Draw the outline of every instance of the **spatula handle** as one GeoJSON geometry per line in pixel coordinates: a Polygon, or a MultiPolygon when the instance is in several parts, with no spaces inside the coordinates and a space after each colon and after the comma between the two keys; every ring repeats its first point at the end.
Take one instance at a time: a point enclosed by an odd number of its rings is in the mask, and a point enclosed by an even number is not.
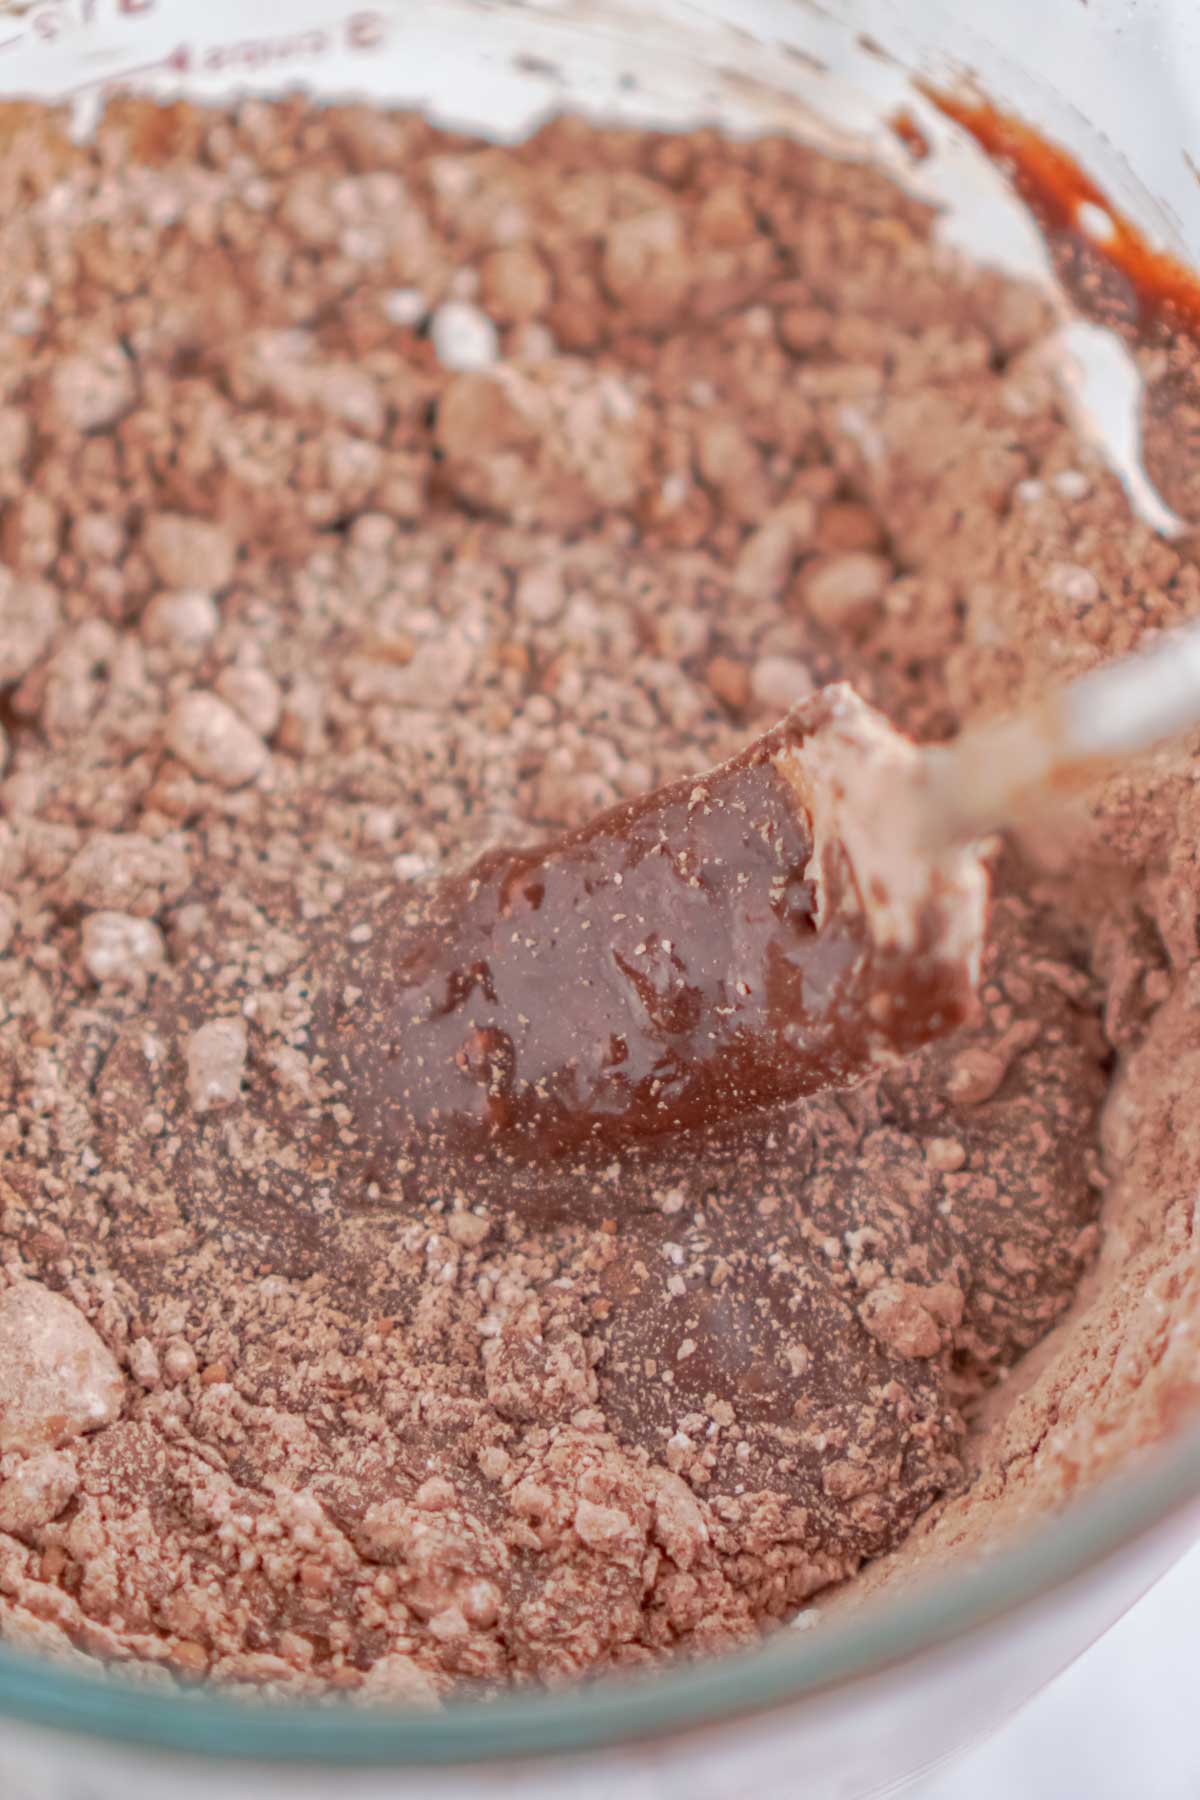
{"type": "Polygon", "coordinates": [[[1147,647],[1094,670],[1047,694],[1038,704],[1021,713],[969,730],[949,745],[927,749],[927,848],[968,841],[1014,821],[1031,794],[1093,772],[1200,724],[1200,622],[1165,635],[1147,647]]]}

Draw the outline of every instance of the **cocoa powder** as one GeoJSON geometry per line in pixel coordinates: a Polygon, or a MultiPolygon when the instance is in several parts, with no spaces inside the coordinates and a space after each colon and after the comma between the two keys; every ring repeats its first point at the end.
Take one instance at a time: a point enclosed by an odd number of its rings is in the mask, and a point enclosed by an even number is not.
{"type": "Polygon", "coordinates": [[[1101,1118],[1114,1052],[1135,1050],[1196,945],[1170,812],[1182,773],[1111,785],[1079,832],[1105,876],[1076,884],[1058,839],[995,852],[995,916],[976,1025],[851,1093],[824,1095],[671,1165],[588,1222],[540,1228],[462,1188],[427,1197],[347,1184],[310,1150],[323,1092],[306,1043],[309,996],[296,974],[315,935],[370,929],[354,908],[362,884],[422,882],[494,843],[525,841],[730,754],[812,686],[844,676],[918,737],[939,738],[1200,608],[1196,562],[1133,519],[1118,484],[1071,429],[1045,345],[1053,315],[1034,289],[961,263],[935,239],[931,214],[876,173],[787,143],[602,130],[566,118],[503,150],[371,108],[286,101],[214,112],[115,101],[85,148],[36,111],[9,115],[0,178],[6,330],[0,337],[0,1218],[4,1295],[39,1294],[121,1381],[120,1407],[6,1438],[19,1365],[0,1354],[0,1629],[16,1640],[253,1686],[430,1704],[459,1685],[548,1680],[743,1644],[898,1543],[930,1504],[965,1487],[980,1400],[1059,1319],[1096,1252],[1101,1118]],[[1168,859],[1157,913],[1134,877],[1168,859]]]}

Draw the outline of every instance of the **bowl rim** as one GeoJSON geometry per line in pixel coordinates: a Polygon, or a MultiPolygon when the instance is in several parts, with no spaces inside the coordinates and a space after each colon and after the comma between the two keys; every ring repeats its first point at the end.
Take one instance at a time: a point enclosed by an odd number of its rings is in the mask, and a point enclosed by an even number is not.
{"type": "Polygon", "coordinates": [[[608,1677],[559,1692],[515,1693],[493,1700],[463,1699],[433,1713],[357,1705],[345,1698],[316,1706],[309,1700],[256,1704],[203,1687],[167,1692],[114,1675],[86,1672],[0,1644],[0,1718],[141,1750],[171,1751],[201,1761],[389,1768],[450,1767],[625,1747],[637,1741],[735,1721],[751,1713],[785,1709],[823,1690],[844,1687],[1001,1620],[1102,1564],[1200,1500],[1200,1422],[1192,1422],[1168,1448],[1148,1452],[1134,1470],[1112,1476],[1023,1539],[1009,1542],[968,1569],[924,1580],[895,1599],[877,1601],[814,1632],[781,1631],[759,1649],[654,1672],[608,1677]]]}

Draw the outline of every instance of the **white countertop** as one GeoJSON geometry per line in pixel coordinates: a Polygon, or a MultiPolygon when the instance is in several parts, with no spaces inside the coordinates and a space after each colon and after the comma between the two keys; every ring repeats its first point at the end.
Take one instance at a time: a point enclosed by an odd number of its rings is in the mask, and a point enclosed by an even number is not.
{"type": "Polygon", "coordinates": [[[913,1800],[1200,1800],[1200,1549],[1199,1545],[1095,1646],[987,1744],[913,1792],[913,1800]]]}

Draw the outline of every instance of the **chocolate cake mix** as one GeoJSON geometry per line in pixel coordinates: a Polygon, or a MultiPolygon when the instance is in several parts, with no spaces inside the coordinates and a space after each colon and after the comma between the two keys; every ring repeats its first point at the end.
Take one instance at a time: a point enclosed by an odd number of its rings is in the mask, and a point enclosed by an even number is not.
{"type": "MultiPolygon", "coordinates": [[[[432,1704],[454,1692],[635,1667],[747,1644],[865,1566],[868,1587],[990,1531],[1158,1432],[1185,1402],[1195,1174],[1189,1119],[1197,946],[1196,795],[1185,745],[985,852],[993,893],[975,1010],[953,1034],[723,1130],[679,1132],[647,1161],[608,1141],[578,1194],[458,1161],[360,1154],[376,1058],[411,1052],[398,1014],[383,1034],[377,988],[394,973],[378,901],[416,909],[492,852],[524,850],[736,755],[814,689],[841,680],[919,741],[937,741],[1200,611],[1193,545],[1156,538],[1067,417],[1045,294],[948,251],[928,210],[882,174],[787,142],[608,130],[562,118],[514,149],[437,131],[414,116],[293,101],[211,111],[114,101],[86,146],[36,108],[0,117],[0,1631],[54,1654],[128,1663],[157,1678],[432,1704]]],[[[510,1051],[483,1033],[459,1066],[495,1098],[510,1051]]],[[[646,993],[667,1006],[672,949],[644,943],[646,993]]]]}

